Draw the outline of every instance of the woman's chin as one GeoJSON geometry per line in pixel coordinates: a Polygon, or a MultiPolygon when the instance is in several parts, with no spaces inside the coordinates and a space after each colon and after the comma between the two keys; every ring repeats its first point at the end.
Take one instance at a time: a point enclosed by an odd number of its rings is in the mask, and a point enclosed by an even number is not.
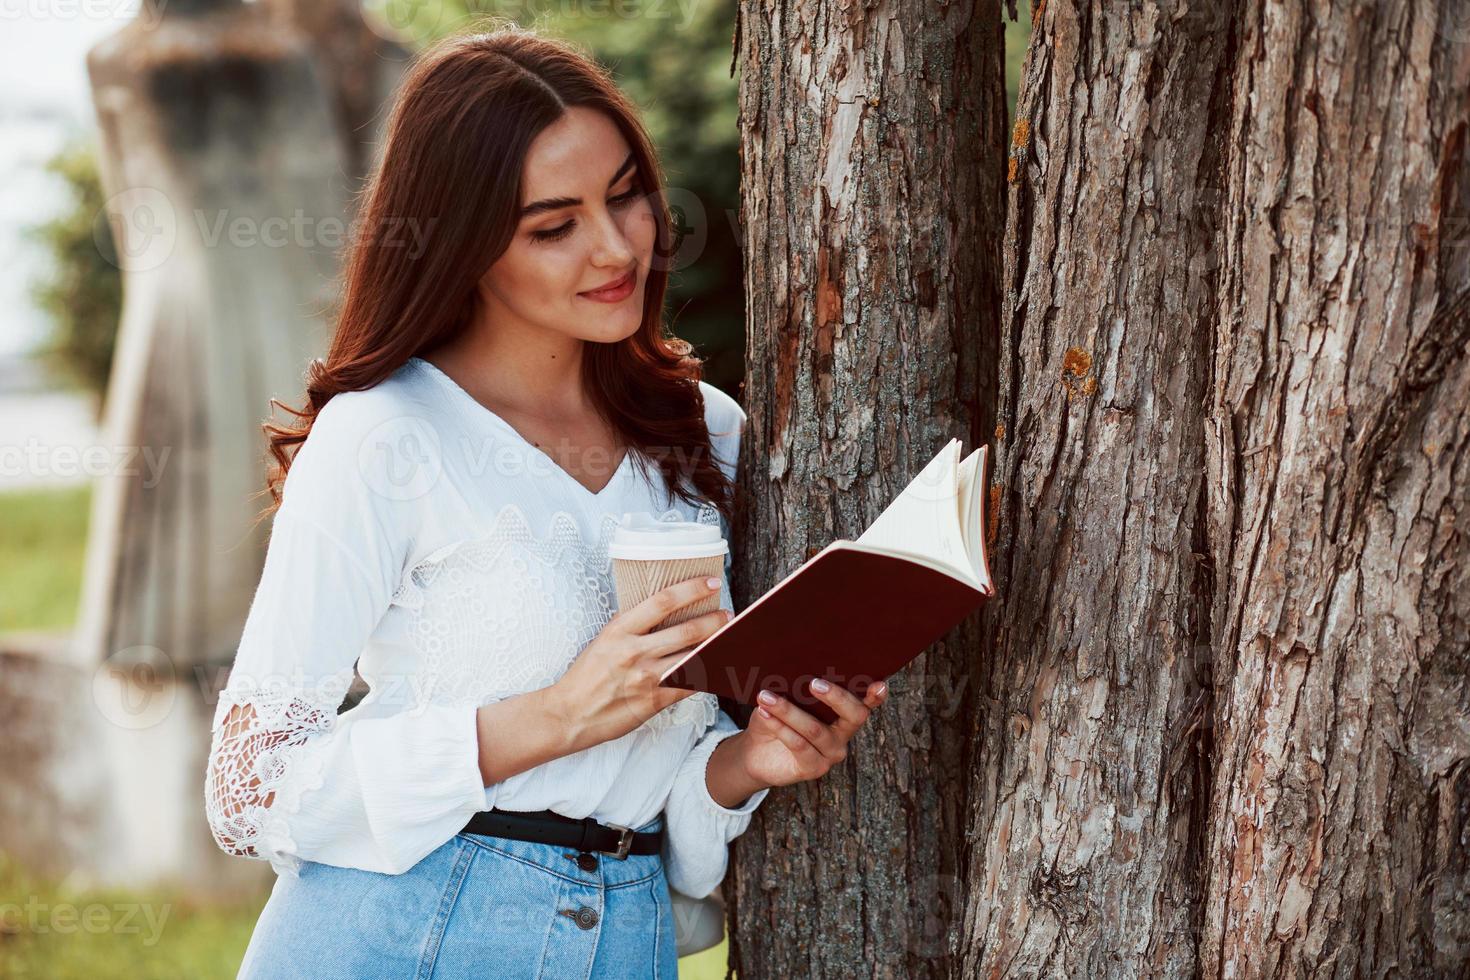
{"type": "Polygon", "coordinates": [[[584,323],[584,339],[601,343],[616,343],[626,339],[638,331],[642,324],[641,307],[635,307],[630,303],[626,309],[620,309],[611,315],[602,318],[592,319],[584,323]]]}

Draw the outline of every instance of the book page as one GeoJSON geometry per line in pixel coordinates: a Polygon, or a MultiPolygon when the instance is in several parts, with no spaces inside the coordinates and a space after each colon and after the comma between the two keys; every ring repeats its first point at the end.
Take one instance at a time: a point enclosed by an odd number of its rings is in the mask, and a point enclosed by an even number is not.
{"type": "Polygon", "coordinates": [[[989,594],[994,594],[986,549],[986,527],[989,499],[989,446],[981,446],[972,452],[961,465],[961,483],[967,485],[966,508],[962,516],[963,531],[967,549],[973,561],[975,580],[989,594]]]}
{"type": "Polygon", "coordinates": [[[897,554],[923,557],[952,569],[967,581],[975,579],[973,563],[968,555],[960,520],[960,490],[957,467],[960,439],[951,439],[857,539],[858,543],[897,554]]]}
{"type": "Polygon", "coordinates": [[[959,508],[961,531],[964,547],[977,581],[983,580],[979,553],[977,508],[979,475],[979,465],[981,449],[975,449],[960,463],[958,469],[959,495],[960,501],[959,508]]]}

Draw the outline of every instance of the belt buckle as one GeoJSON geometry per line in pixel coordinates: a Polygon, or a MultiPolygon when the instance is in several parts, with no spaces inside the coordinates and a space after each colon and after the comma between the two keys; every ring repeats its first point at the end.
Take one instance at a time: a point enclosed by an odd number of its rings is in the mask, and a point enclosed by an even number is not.
{"type": "Polygon", "coordinates": [[[635,831],[629,827],[608,823],[606,826],[620,831],[616,852],[611,852],[618,860],[627,860],[635,831]]]}

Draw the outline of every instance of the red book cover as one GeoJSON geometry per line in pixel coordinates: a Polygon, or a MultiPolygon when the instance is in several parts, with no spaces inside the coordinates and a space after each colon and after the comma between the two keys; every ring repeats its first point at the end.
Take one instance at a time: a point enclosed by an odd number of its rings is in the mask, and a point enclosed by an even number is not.
{"type": "Polygon", "coordinates": [[[691,651],[663,677],[662,686],[711,692],[753,706],[763,686],[789,699],[826,724],[836,720],[836,714],[810,692],[810,680],[820,676],[862,698],[868,686],[895,674],[995,594],[984,549],[985,449],[979,449],[962,463],[957,462],[959,440],[952,440],[859,539],[833,541],[691,651]]]}

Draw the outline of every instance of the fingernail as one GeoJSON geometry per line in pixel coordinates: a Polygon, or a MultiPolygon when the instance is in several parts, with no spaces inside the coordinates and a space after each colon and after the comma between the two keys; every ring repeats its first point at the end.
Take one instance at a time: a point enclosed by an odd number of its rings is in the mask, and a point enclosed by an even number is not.
{"type": "Polygon", "coordinates": [[[758,707],[758,710],[761,715],[768,718],[772,717],[771,713],[763,707],[758,707]]]}
{"type": "Polygon", "coordinates": [[[811,687],[815,690],[821,692],[825,692],[830,689],[830,685],[825,679],[817,678],[811,682],[811,687]]]}
{"type": "Polygon", "coordinates": [[[887,688],[886,682],[881,682],[875,686],[876,693],[881,696],[886,692],[887,688]]]}
{"type": "Polygon", "coordinates": [[[759,700],[767,704],[774,704],[777,700],[775,695],[768,690],[762,690],[758,696],[759,700]]]}
{"type": "Polygon", "coordinates": [[[718,589],[721,584],[721,580],[717,578],[711,577],[706,580],[707,586],[711,589],[718,589]]]}

